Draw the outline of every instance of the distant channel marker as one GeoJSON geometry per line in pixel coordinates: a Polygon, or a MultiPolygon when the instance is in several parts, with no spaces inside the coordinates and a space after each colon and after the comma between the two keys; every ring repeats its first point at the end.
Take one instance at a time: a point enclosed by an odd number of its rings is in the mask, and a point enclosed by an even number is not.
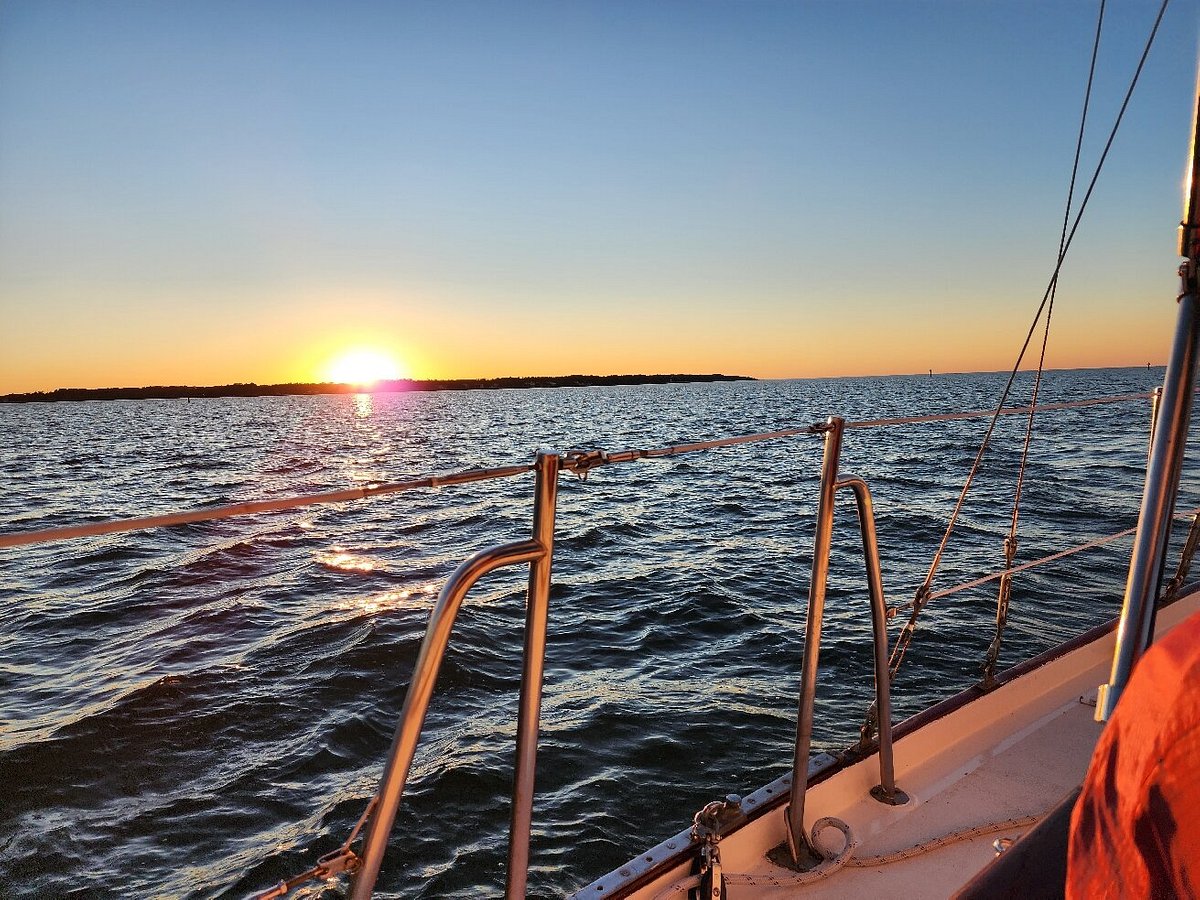
{"type": "Polygon", "coordinates": [[[653,375],[633,374],[629,375],[583,375],[506,377],[487,379],[412,380],[406,379],[380,381],[368,388],[356,385],[336,383],[297,383],[266,385],[239,383],[217,386],[152,386],[137,388],[61,388],[47,392],[14,393],[0,396],[0,403],[56,402],[67,401],[169,399],[319,395],[460,390],[482,390],[724,382],[757,380],[748,376],[716,374],[683,374],[653,375]]]}

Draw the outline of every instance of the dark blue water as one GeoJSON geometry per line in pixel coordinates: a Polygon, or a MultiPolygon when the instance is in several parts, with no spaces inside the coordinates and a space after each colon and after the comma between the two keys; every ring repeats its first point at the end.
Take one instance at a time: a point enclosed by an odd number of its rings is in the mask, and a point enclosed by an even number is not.
{"type": "MultiPolygon", "coordinates": [[[[233,520],[0,551],[0,895],[16,897],[239,897],[303,870],[342,841],[374,791],[433,599],[448,574],[470,552],[529,535],[532,475],[523,478],[233,520]]],[[[531,871],[531,895],[562,896],[680,828],[713,796],[752,790],[789,769],[821,441],[803,437],[596,470],[586,482],[562,478],[531,871]]],[[[535,448],[647,447],[808,424],[833,413],[852,419],[984,408],[994,403],[1003,375],[964,375],[397,395],[0,405],[0,530],[10,531],[267,498],[530,460],[535,448]]],[[[507,571],[476,587],[459,616],[380,882],[381,896],[481,896],[502,889],[523,617],[524,572],[507,571]]],[[[1141,402],[1041,416],[1023,505],[1020,561],[1133,525],[1143,475],[1149,405],[1141,402]]],[[[978,420],[848,433],[842,469],[868,478],[875,495],[886,589],[892,602],[909,599],[923,576],[986,423],[978,420]]],[[[870,627],[854,513],[840,509],[822,662],[816,749],[842,747],[854,738],[871,689],[870,627]]],[[[1116,612],[1128,540],[1017,578],[1002,663],[1011,665],[1116,612]]],[[[974,682],[993,627],[995,583],[932,604],[895,688],[898,718],[974,682]]],[[[1024,418],[1005,418],[934,587],[999,569],[1024,418]]],[[[1162,370],[1127,369],[1049,372],[1043,398],[1052,401],[1152,389],[1162,370]]],[[[1196,481],[1189,480],[1180,507],[1196,504],[1196,481]]]]}

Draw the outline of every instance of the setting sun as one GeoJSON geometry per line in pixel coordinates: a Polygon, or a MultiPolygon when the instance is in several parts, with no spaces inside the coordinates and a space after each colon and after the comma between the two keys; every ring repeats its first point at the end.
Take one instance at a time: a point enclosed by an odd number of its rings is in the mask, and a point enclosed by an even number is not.
{"type": "Polygon", "coordinates": [[[394,357],[380,350],[357,348],[339,354],[328,366],[326,372],[328,379],[333,382],[361,386],[370,386],[380,381],[397,379],[407,377],[394,357]]]}

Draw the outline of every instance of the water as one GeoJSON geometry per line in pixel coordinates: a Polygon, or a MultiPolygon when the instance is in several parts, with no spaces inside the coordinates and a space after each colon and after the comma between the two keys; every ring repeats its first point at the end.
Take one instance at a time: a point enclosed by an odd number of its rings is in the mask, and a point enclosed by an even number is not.
{"type": "MultiPolygon", "coordinates": [[[[374,791],[431,605],[447,574],[470,552],[529,535],[532,476],[150,532],[0,551],[0,782],[0,895],[16,897],[240,897],[304,870],[342,841],[374,791]]],[[[681,828],[707,799],[756,788],[789,768],[821,442],[804,437],[601,469],[561,483],[531,874],[531,896],[562,896],[681,828]]],[[[19,530],[296,494],[529,460],[535,448],[645,447],[808,424],[834,412],[850,419],[986,408],[994,402],[1004,376],[966,375],[393,395],[0,405],[0,530],[19,530]]],[[[451,641],[380,882],[380,896],[493,896],[502,890],[523,616],[523,571],[494,574],[469,595],[451,641]]],[[[1143,475],[1148,410],[1144,401],[1048,415],[1041,422],[1022,507],[1021,561],[1132,525],[1143,475]]],[[[866,477],[875,494],[885,587],[892,603],[909,598],[924,574],[985,424],[984,420],[848,433],[841,469],[866,477]]],[[[835,537],[814,749],[838,749],[853,740],[871,691],[870,625],[854,514],[843,507],[835,537]]],[[[1116,613],[1128,539],[1017,579],[1002,663],[1010,665],[1116,613]]],[[[973,682],[991,634],[995,583],[932,604],[895,688],[898,719],[973,682]]],[[[999,569],[1024,418],[1006,418],[942,567],[938,588],[999,569]]],[[[1049,372],[1046,401],[1150,390],[1162,378],[1159,368],[1049,372]]],[[[1196,504],[1196,481],[1187,481],[1180,508],[1196,504]]]]}

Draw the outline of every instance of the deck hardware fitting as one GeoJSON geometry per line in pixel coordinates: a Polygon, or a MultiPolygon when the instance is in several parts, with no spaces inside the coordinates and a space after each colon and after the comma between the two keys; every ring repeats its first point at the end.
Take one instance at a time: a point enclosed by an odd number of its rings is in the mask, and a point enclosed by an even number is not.
{"type": "Polygon", "coordinates": [[[699,852],[699,888],[698,897],[702,900],[720,900],[723,894],[724,879],[720,858],[719,843],[726,830],[744,821],[746,817],[741,808],[741,798],[735,794],[730,794],[722,801],[711,801],[695,814],[690,835],[692,840],[702,842],[699,852]]]}
{"type": "Polygon", "coordinates": [[[279,882],[267,890],[252,896],[252,900],[271,900],[285,896],[293,889],[310,881],[323,881],[341,874],[355,874],[360,867],[362,859],[350,848],[378,804],[378,796],[373,796],[362,813],[343,844],[336,849],[318,858],[317,864],[299,875],[279,882]]]}

